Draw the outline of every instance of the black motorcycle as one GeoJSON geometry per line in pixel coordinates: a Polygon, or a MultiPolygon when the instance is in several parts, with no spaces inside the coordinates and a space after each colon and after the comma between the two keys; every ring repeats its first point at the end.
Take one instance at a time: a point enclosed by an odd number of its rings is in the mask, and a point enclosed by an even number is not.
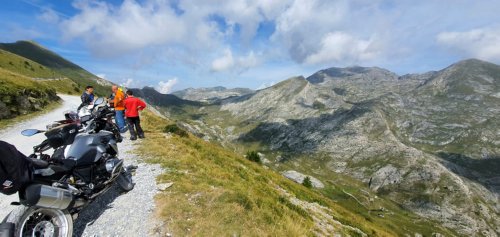
{"type": "Polygon", "coordinates": [[[113,133],[117,142],[122,142],[123,138],[117,125],[113,122],[115,114],[115,110],[107,105],[102,98],[98,98],[91,108],[83,107],[82,110],[87,110],[87,114],[80,117],[78,113],[74,111],[65,111],[64,114],[65,119],[63,120],[56,121],[48,125],[47,126],[47,130],[64,124],[75,123],[79,125],[80,129],[89,130],[93,130],[97,132],[104,130],[109,131],[113,133]]]}
{"type": "Polygon", "coordinates": [[[115,134],[106,130],[98,130],[100,117],[95,117],[87,120],[88,124],[84,132],[78,123],[63,124],[47,131],[32,129],[23,130],[22,134],[26,136],[32,136],[43,132],[47,138],[40,144],[34,147],[34,153],[27,158],[29,165],[22,174],[23,181],[18,190],[9,190],[19,192],[19,203],[12,203],[19,206],[4,219],[3,226],[9,226],[9,233],[15,236],[50,236],[67,237],[72,236],[73,228],[73,218],[86,206],[109,189],[116,183],[124,191],[131,191],[134,186],[131,173],[135,167],[125,167],[123,160],[118,157],[118,149],[115,134]],[[49,149],[54,149],[52,155],[45,154],[49,149]]]}

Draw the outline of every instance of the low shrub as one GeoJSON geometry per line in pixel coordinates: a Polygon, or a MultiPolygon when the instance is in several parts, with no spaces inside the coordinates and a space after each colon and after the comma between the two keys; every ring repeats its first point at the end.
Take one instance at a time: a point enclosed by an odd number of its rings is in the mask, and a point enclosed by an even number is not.
{"type": "Polygon", "coordinates": [[[178,124],[172,124],[165,126],[165,128],[163,130],[164,133],[170,133],[175,134],[182,137],[187,137],[188,135],[188,133],[177,125],[178,124]]]}
{"type": "Polygon", "coordinates": [[[306,177],[305,177],[302,183],[305,187],[310,188],[314,187],[313,186],[311,180],[309,176],[308,176],[306,177]]]}
{"type": "Polygon", "coordinates": [[[246,158],[249,160],[260,164],[261,162],[262,164],[261,159],[259,155],[256,151],[248,151],[246,154],[246,158]]]}

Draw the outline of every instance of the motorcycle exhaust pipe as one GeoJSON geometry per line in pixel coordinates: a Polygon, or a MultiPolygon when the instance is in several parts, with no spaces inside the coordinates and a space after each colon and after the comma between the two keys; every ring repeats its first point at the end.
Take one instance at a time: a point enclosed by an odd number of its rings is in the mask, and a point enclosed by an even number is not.
{"type": "Polygon", "coordinates": [[[21,203],[26,206],[34,206],[38,207],[58,209],[63,210],[68,208],[72,204],[73,200],[73,196],[71,192],[67,190],[46,185],[34,184],[27,187],[24,192],[24,197],[21,198],[21,203]]]}

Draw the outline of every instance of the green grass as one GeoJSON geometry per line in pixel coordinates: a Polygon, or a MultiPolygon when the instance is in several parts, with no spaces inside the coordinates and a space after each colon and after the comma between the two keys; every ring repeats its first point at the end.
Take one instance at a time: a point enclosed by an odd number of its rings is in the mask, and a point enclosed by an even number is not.
{"type": "Polygon", "coordinates": [[[45,91],[54,90],[54,89],[37,81],[23,75],[10,71],[0,68],[0,95],[15,94],[20,90],[26,89],[29,90],[36,90],[45,91]]]}
{"type": "Polygon", "coordinates": [[[0,68],[10,71],[12,71],[25,76],[35,78],[59,78],[62,76],[51,69],[31,60],[0,49],[0,68]]]}
{"type": "Polygon", "coordinates": [[[38,63],[44,67],[50,69],[59,75],[66,77],[76,83],[81,93],[88,84],[94,86],[96,95],[105,96],[110,95],[110,87],[98,84],[94,79],[98,77],[77,65],[69,61],[32,41],[19,41],[14,43],[4,43],[0,44],[0,49],[1,49],[31,60],[38,63]]]}
{"type": "MultiPolygon", "coordinates": [[[[158,182],[174,182],[173,186],[157,196],[157,215],[176,236],[226,236],[230,235],[245,236],[311,236],[315,227],[311,212],[294,204],[278,190],[278,186],[302,201],[323,205],[331,216],[342,223],[351,225],[372,236],[398,236],[397,226],[378,225],[366,220],[364,216],[344,207],[337,202],[316,191],[290,181],[279,174],[245,158],[216,144],[204,141],[192,135],[184,137],[173,134],[167,135],[163,132],[164,127],[172,122],[155,116],[147,111],[143,116],[143,126],[148,136],[135,151],[143,157],[147,157],[149,162],[161,164],[166,172],[158,178],[158,182]]],[[[345,235],[350,231],[338,225],[338,233],[345,235]]]]}
{"type": "MultiPolygon", "coordinates": [[[[281,163],[275,168],[279,171],[292,170],[296,170],[305,174],[313,173],[313,176],[323,181],[325,188],[318,191],[341,206],[346,210],[350,210],[354,214],[362,216],[364,220],[378,226],[390,229],[395,232],[397,236],[402,236],[409,234],[419,233],[425,236],[430,236],[436,232],[449,236],[454,236],[459,235],[454,231],[440,226],[440,224],[418,216],[410,211],[404,208],[402,204],[390,200],[386,193],[382,190],[379,192],[374,192],[369,189],[366,184],[348,176],[340,174],[330,171],[325,163],[328,159],[324,158],[320,155],[314,158],[309,155],[296,157],[292,160],[281,163]],[[352,196],[356,197],[359,200],[355,200],[352,196]],[[384,217],[379,217],[380,213],[384,217]],[[382,207],[384,211],[380,211],[382,207]]],[[[420,196],[415,195],[419,190],[401,190],[402,201],[406,198],[415,198],[428,199],[432,201],[438,201],[438,197],[423,194],[420,196]]],[[[351,220],[343,220],[347,223],[351,220]]]]}
{"type": "Polygon", "coordinates": [[[56,90],[52,87],[22,75],[0,68],[0,100],[4,110],[9,110],[10,115],[1,116],[3,119],[12,118],[41,110],[54,102],[58,102],[58,98],[56,94],[56,90]],[[18,101],[19,97],[24,97],[29,100],[32,107],[28,108],[21,106],[18,101]]]}
{"type": "MultiPolygon", "coordinates": [[[[72,81],[55,71],[49,68],[31,60],[9,52],[0,49],[0,67],[2,80],[9,80],[11,83],[24,85],[28,88],[33,88],[34,83],[31,82],[34,81],[41,82],[37,85],[45,85],[56,90],[58,92],[66,94],[73,94],[77,93],[81,93],[81,90],[76,83],[72,81]],[[21,80],[21,83],[14,83],[15,80],[21,80]],[[29,78],[36,78],[36,80],[26,80],[29,78]],[[26,78],[17,79],[23,76],[26,78]]],[[[12,88],[8,87],[6,88],[10,90],[12,88]]]]}
{"type": "Polygon", "coordinates": [[[62,79],[39,80],[40,83],[45,85],[54,89],[59,93],[71,95],[81,95],[82,92],[80,88],[76,83],[71,80],[66,78],[62,78],[62,79]]]}

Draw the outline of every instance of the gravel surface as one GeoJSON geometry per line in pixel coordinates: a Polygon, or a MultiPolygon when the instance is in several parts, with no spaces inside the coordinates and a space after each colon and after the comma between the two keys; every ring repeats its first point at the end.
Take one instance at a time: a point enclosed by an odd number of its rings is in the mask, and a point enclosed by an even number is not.
{"type": "MultiPolygon", "coordinates": [[[[64,119],[64,111],[71,110],[76,110],[80,103],[80,99],[78,96],[58,95],[63,99],[62,106],[50,112],[8,127],[0,131],[0,139],[16,146],[16,148],[27,156],[33,152],[33,146],[40,144],[45,138],[44,134],[39,134],[29,137],[22,136],[21,131],[28,128],[39,129],[45,129],[47,124],[53,121],[64,119]]],[[[8,196],[0,194],[0,220],[11,212],[16,207],[10,205],[11,202],[18,201],[18,195],[16,194],[8,196]]]]}
{"type": "MultiPolygon", "coordinates": [[[[162,170],[159,165],[153,165],[145,163],[136,155],[132,154],[135,146],[140,143],[140,140],[132,141],[128,139],[129,135],[125,134],[124,141],[119,144],[120,158],[125,159],[125,165],[137,165],[138,167],[133,178],[136,184],[133,190],[123,194],[116,185],[107,192],[99,197],[82,211],[74,222],[74,236],[91,236],[95,237],[116,236],[159,236],[162,234],[154,231],[160,229],[162,223],[155,220],[154,215],[155,204],[154,197],[158,191],[157,185],[155,179],[157,175],[161,174],[162,170]]],[[[31,128],[37,128],[42,129],[48,122],[60,119],[63,115],[63,111],[74,108],[79,104],[79,98],[74,96],[61,96],[65,102],[62,107],[46,114],[6,129],[0,132],[0,139],[12,143],[25,154],[29,154],[33,146],[41,142],[44,136],[36,136],[28,138],[22,137],[19,133],[22,129],[31,128]]],[[[0,216],[4,217],[14,208],[8,204],[13,201],[17,201],[17,195],[7,196],[0,194],[0,216]]]]}
{"type": "Polygon", "coordinates": [[[158,191],[155,177],[162,173],[160,165],[152,165],[142,162],[140,158],[131,153],[134,146],[141,141],[132,141],[125,139],[119,145],[120,153],[120,157],[125,160],[125,165],[137,165],[138,167],[134,177],[135,186],[133,190],[123,194],[116,185],[106,193],[98,198],[81,212],[74,224],[74,236],[97,236],[101,237],[108,236],[159,236],[159,233],[153,233],[153,229],[157,229],[162,224],[154,220],[154,197],[158,191]]]}

